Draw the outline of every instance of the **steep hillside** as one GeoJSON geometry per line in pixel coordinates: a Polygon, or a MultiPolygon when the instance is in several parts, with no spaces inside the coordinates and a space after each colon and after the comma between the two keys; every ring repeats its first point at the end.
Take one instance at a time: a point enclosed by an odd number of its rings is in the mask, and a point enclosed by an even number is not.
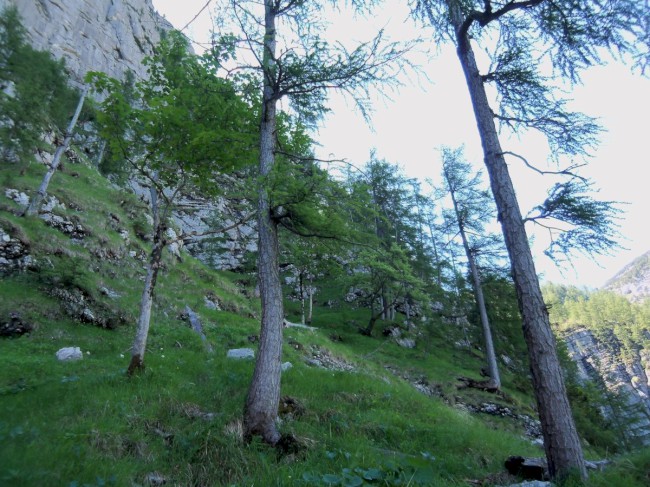
{"type": "Polygon", "coordinates": [[[616,275],[606,282],[604,288],[618,293],[625,296],[632,301],[640,301],[646,298],[650,297],[650,251],[637,258],[618,272],[616,275]]]}
{"type": "MultiPolygon", "coordinates": [[[[243,446],[239,421],[253,362],[226,358],[229,348],[256,348],[259,306],[252,295],[252,276],[212,271],[185,253],[167,255],[157,294],[145,375],[127,381],[125,374],[148,246],[143,204],[133,194],[114,188],[80,157],[78,164],[67,161],[53,179],[50,200],[39,218],[17,217],[27,192],[36,184],[45,167],[33,165],[24,177],[10,167],[0,170],[3,192],[0,219],[3,243],[0,318],[2,325],[0,380],[0,475],[3,485],[130,485],[162,478],[172,485],[313,485],[326,482],[327,475],[374,479],[422,478],[420,485],[458,484],[461,478],[507,479],[501,464],[508,454],[539,455],[541,451],[526,435],[539,435],[527,395],[517,391],[517,373],[507,372],[504,379],[510,393],[498,396],[465,387],[459,376],[480,380],[481,355],[472,349],[443,345],[452,336],[462,336],[455,324],[439,321],[421,325],[414,349],[401,348],[393,338],[370,339],[359,335],[353,323],[365,318],[365,311],[332,302],[315,310],[314,330],[292,327],[286,329],[283,362],[291,362],[284,374],[283,430],[297,435],[306,449],[277,456],[274,451],[261,445],[243,446]],[[68,362],[57,360],[56,352],[65,347],[79,347],[84,359],[68,362]],[[187,306],[201,319],[208,346],[189,327],[187,306]]],[[[290,312],[297,313],[297,304],[287,303],[290,312]]]]}
{"type": "MultiPolygon", "coordinates": [[[[481,380],[482,352],[465,344],[459,321],[432,316],[403,336],[364,337],[357,332],[357,324],[367,319],[367,311],[334,297],[341,295],[336,283],[320,282],[312,329],[291,326],[284,330],[282,432],[296,436],[299,447],[281,453],[257,443],[245,446],[241,437],[241,414],[253,361],[228,359],[229,349],[256,348],[259,312],[254,293],[254,276],[213,271],[184,252],[166,255],[156,297],[145,374],[128,380],[125,374],[148,252],[146,206],[133,194],[112,185],[79,153],[73,150],[52,182],[50,197],[39,217],[28,218],[17,216],[46,168],[33,163],[23,175],[11,165],[0,168],[1,195],[0,296],[0,480],[4,486],[92,485],[506,485],[517,481],[504,471],[503,462],[509,455],[540,456],[539,431],[523,366],[516,355],[504,356],[504,394],[495,395],[467,386],[481,380]],[[59,361],[57,351],[77,346],[83,358],[75,361],[59,361]],[[193,311],[202,323],[206,341],[188,325],[193,311]]],[[[643,485],[636,466],[628,460],[619,468],[593,476],[592,485],[643,485]]],[[[287,301],[288,320],[297,320],[299,303],[287,301]]],[[[648,457],[632,459],[642,465],[648,457]]]]}

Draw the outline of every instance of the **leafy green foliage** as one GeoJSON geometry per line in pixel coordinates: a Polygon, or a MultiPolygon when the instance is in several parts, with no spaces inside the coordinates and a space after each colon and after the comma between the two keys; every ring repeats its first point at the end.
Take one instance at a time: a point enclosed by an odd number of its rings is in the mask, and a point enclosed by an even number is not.
{"type": "Polygon", "coordinates": [[[236,168],[251,164],[255,159],[254,111],[237,93],[236,87],[230,82],[213,75],[208,59],[200,60],[188,52],[187,41],[180,33],[171,33],[161,43],[156,56],[147,60],[149,78],[132,86],[125,86],[101,73],[90,73],[89,78],[97,90],[106,94],[98,120],[102,128],[101,135],[107,139],[112,157],[126,162],[141,175],[151,180],[157,174],[157,185],[177,189],[188,184],[214,194],[220,190],[213,180],[215,172],[232,172],[236,168]]]}

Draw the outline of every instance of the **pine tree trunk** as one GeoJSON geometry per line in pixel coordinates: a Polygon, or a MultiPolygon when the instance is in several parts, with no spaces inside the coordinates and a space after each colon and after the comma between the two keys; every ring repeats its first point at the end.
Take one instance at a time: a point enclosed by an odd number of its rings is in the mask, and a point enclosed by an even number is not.
{"type": "Polygon", "coordinates": [[[465,75],[483,148],[486,165],[511,264],[519,305],[523,320],[523,329],[528,349],[534,389],[543,433],[545,450],[550,474],[553,478],[562,477],[576,470],[583,478],[587,477],[581,444],[572,416],[547,310],[542,295],[523,221],[514,189],[502,151],[491,109],[467,34],[462,32],[462,18],[459,10],[452,5],[451,12],[452,22],[457,34],[457,53],[465,75]]]}
{"type": "MultiPolygon", "coordinates": [[[[246,400],[244,412],[244,437],[248,440],[258,434],[267,443],[274,445],[281,439],[276,424],[280,395],[280,389],[283,311],[282,292],[279,271],[279,248],[277,223],[272,217],[268,191],[262,182],[258,196],[258,268],[262,313],[260,343],[253,376],[246,400]]],[[[271,173],[275,160],[276,94],[270,80],[271,74],[264,75],[264,86],[262,104],[262,118],[260,128],[260,153],[259,164],[260,174],[263,180],[271,173]]],[[[265,0],[265,33],[263,63],[264,72],[274,71],[276,38],[274,0],[265,0]]]]}
{"type": "Polygon", "coordinates": [[[38,214],[45,198],[50,181],[60,164],[60,160],[67,149],[72,139],[77,121],[82,109],[88,90],[88,86],[84,86],[77,105],[76,110],[67,128],[63,143],[57,147],[52,162],[41,183],[37,191],[32,198],[28,207],[24,215],[31,216],[38,214]]]}
{"type": "Polygon", "coordinates": [[[452,181],[446,168],[445,171],[445,176],[448,185],[461,238],[472,276],[474,294],[480,317],[483,332],[486,354],[486,358],[490,380],[490,387],[496,390],[500,389],[501,383],[492,336],[491,329],[487,313],[480,277],[474,256],[469,244],[465,230],[465,223],[462,217],[456,197],[456,191],[452,185],[452,181]]]}

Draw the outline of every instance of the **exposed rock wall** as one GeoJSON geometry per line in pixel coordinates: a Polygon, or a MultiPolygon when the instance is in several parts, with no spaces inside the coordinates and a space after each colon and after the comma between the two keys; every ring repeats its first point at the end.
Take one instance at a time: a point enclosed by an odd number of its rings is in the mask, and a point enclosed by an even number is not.
{"type": "Polygon", "coordinates": [[[79,82],[88,71],[102,71],[115,78],[122,79],[127,69],[133,71],[137,78],[146,74],[142,61],[145,56],[152,54],[153,48],[160,40],[160,32],[172,29],[172,25],[156,12],[150,0],[0,0],[0,10],[12,4],[17,7],[32,44],[38,50],[48,50],[57,58],[63,58],[70,73],[79,82]]]}
{"type": "MultiPolygon", "coordinates": [[[[138,79],[146,76],[146,70],[142,63],[145,56],[151,55],[155,46],[160,40],[162,31],[170,30],[174,27],[156,12],[150,0],[0,0],[0,10],[10,6],[16,6],[34,48],[51,52],[55,58],[63,58],[72,77],[80,82],[88,71],[101,71],[121,80],[129,69],[138,79]]],[[[256,250],[257,233],[252,222],[229,231],[219,239],[204,237],[198,239],[187,248],[192,254],[213,267],[223,269],[235,269],[241,266],[245,253],[256,250]]],[[[225,200],[210,200],[193,195],[183,195],[173,216],[177,228],[185,233],[202,233],[231,224],[242,217],[241,211],[233,209],[225,200]]],[[[133,190],[144,199],[148,199],[148,189],[133,181],[133,190]]],[[[1,254],[0,268],[9,266],[6,256],[1,254]]],[[[232,184],[231,180],[222,184],[232,184]]]]}
{"type": "MultiPolygon", "coordinates": [[[[227,270],[237,270],[241,268],[246,254],[257,251],[257,232],[254,218],[221,234],[209,234],[214,230],[229,226],[243,219],[248,212],[253,210],[249,205],[244,205],[244,209],[238,209],[226,199],[222,198],[209,199],[196,194],[184,194],[178,198],[172,216],[176,230],[184,234],[208,234],[192,238],[192,242],[186,245],[186,249],[192,255],[213,268],[227,270]]],[[[143,201],[149,202],[149,189],[140,181],[133,178],[130,182],[131,189],[143,201]]],[[[219,185],[233,185],[238,184],[231,176],[219,175],[219,185]]]]}
{"type": "Polygon", "coordinates": [[[650,377],[650,350],[639,350],[630,361],[624,361],[621,357],[621,345],[613,334],[604,344],[588,329],[580,329],[573,332],[565,338],[570,356],[574,360],[578,367],[579,378],[584,381],[591,380],[605,384],[608,389],[619,394],[625,399],[630,416],[627,420],[632,420],[633,424],[630,433],[646,445],[650,444],[650,390],[648,378],[650,377]]]}

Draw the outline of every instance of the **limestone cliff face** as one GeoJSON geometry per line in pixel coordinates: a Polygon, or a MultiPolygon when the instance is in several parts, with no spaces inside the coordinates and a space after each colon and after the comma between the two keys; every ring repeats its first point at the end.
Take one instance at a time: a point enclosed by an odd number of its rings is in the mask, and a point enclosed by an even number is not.
{"type": "Polygon", "coordinates": [[[632,301],[641,301],[646,298],[650,297],[650,252],[646,252],[626,266],[605,284],[605,289],[613,291],[626,297],[632,301]]]}
{"type": "Polygon", "coordinates": [[[631,357],[625,360],[621,356],[621,344],[613,334],[606,341],[601,341],[588,329],[577,329],[565,337],[570,356],[578,366],[579,377],[583,380],[592,380],[598,383],[604,383],[609,390],[619,393],[626,401],[629,418],[633,423],[630,434],[646,445],[650,444],[650,388],[649,384],[650,372],[650,350],[640,349],[631,357]]]}
{"type": "Polygon", "coordinates": [[[0,9],[13,5],[17,7],[32,44],[36,49],[49,51],[57,58],[63,58],[70,73],[77,81],[81,80],[87,71],[102,71],[115,78],[122,79],[128,68],[139,78],[147,72],[142,64],[143,57],[153,53],[153,48],[160,40],[160,32],[172,29],[171,25],[154,10],[151,0],[0,0],[0,9]]]}
{"type": "MultiPolygon", "coordinates": [[[[170,30],[174,27],[156,12],[150,0],[0,0],[0,10],[9,6],[16,6],[33,47],[37,49],[51,52],[55,58],[63,58],[72,78],[80,82],[88,71],[102,71],[115,78],[123,79],[127,70],[131,70],[137,78],[145,77],[146,70],[142,63],[145,56],[152,54],[155,46],[159,43],[162,31],[170,30]]],[[[192,254],[216,268],[235,269],[241,266],[244,253],[256,250],[256,232],[253,226],[247,225],[230,230],[218,240],[198,237],[195,242],[187,247],[192,254]]],[[[212,201],[198,196],[184,195],[173,215],[175,225],[183,232],[203,233],[232,223],[242,216],[222,200],[212,201]]],[[[148,196],[148,190],[132,180],[133,190],[145,200],[148,196]]]]}

